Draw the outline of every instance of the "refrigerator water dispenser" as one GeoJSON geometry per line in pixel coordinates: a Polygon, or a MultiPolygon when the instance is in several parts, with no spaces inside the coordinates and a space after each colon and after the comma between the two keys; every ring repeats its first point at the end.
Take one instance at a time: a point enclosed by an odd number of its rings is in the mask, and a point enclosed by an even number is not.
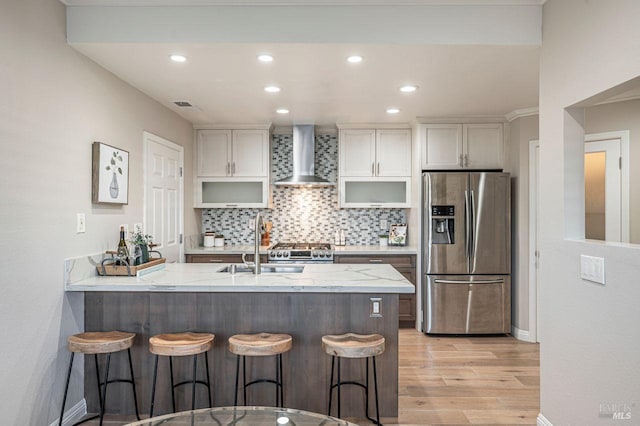
{"type": "Polygon", "coordinates": [[[454,244],[455,240],[455,229],[454,220],[455,210],[454,206],[432,206],[432,234],[432,244],[454,244]]]}

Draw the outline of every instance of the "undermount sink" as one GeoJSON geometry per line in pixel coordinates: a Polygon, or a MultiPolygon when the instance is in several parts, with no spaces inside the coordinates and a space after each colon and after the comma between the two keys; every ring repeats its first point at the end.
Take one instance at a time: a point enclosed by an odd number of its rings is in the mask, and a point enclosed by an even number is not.
{"type": "MultiPolygon", "coordinates": [[[[302,273],[304,269],[304,266],[284,265],[271,265],[265,264],[261,266],[261,273],[302,273]]],[[[253,273],[253,270],[243,265],[236,265],[236,273],[253,273]]],[[[216,272],[223,273],[229,273],[231,269],[231,265],[229,265],[216,272]]]]}

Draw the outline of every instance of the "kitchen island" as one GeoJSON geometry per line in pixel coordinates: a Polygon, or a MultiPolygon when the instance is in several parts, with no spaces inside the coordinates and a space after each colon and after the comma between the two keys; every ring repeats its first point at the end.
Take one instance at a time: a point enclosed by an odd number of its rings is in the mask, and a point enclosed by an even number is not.
{"type": "MultiPolygon", "coordinates": [[[[293,348],[284,357],[285,407],[323,413],[327,410],[331,359],[322,349],[321,335],[351,332],[363,334],[378,333],[386,338],[386,351],[377,358],[381,417],[397,417],[398,408],[398,294],[414,292],[414,286],[388,264],[307,264],[301,273],[230,274],[218,271],[228,265],[194,264],[168,264],[165,269],[140,277],[86,277],[66,284],[66,291],[85,291],[85,331],[116,330],[137,332],[133,353],[141,412],[148,412],[153,364],[153,358],[148,351],[148,338],[157,333],[188,331],[210,332],[217,335],[210,355],[214,406],[232,406],[236,357],[227,351],[227,338],[236,333],[276,332],[290,334],[293,338],[293,348]],[[381,316],[371,315],[372,298],[380,298],[381,316]]],[[[170,400],[168,367],[161,359],[156,400],[157,414],[170,411],[170,400]]],[[[364,399],[361,389],[347,389],[342,395],[342,415],[362,417],[364,413],[364,399]]],[[[108,412],[127,414],[132,412],[130,390],[124,386],[109,396],[108,412]]],[[[89,412],[98,408],[93,362],[88,356],[85,362],[85,390],[89,412]]],[[[258,385],[248,389],[250,405],[275,405],[275,393],[272,385],[258,385]]],[[[247,360],[249,375],[271,376],[275,374],[275,358],[247,360]]],[[[343,380],[364,380],[364,361],[349,360],[343,363],[343,380]]],[[[191,362],[185,359],[174,362],[175,374],[183,379],[191,376],[191,362]]],[[[120,362],[113,368],[120,368],[117,374],[126,375],[126,362],[120,362]]],[[[189,408],[188,400],[178,399],[178,410],[189,408]]],[[[198,406],[205,406],[205,392],[198,392],[198,406]]],[[[191,392],[178,393],[188,398],[191,392]]]]}

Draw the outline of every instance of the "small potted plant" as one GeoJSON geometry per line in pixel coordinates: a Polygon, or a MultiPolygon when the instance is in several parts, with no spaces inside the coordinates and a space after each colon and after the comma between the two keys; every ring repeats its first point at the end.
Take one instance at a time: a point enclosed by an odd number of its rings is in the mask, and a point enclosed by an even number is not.
{"type": "Polygon", "coordinates": [[[149,245],[152,244],[152,236],[143,234],[140,230],[132,231],[129,241],[135,248],[134,253],[136,254],[135,265],[143,264],[149,261],[149,245]]]}

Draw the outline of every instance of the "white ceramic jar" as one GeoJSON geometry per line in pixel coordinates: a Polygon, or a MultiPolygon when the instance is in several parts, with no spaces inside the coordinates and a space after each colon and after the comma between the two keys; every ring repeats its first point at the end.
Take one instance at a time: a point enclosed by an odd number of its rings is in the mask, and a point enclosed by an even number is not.
{"type": "Polygon", "coordinates": [[[215,234],[213,233],[207,232],[204,234],[204,238],[203,243],[204,247],[214,247],[215,241],[215,234]]]}

